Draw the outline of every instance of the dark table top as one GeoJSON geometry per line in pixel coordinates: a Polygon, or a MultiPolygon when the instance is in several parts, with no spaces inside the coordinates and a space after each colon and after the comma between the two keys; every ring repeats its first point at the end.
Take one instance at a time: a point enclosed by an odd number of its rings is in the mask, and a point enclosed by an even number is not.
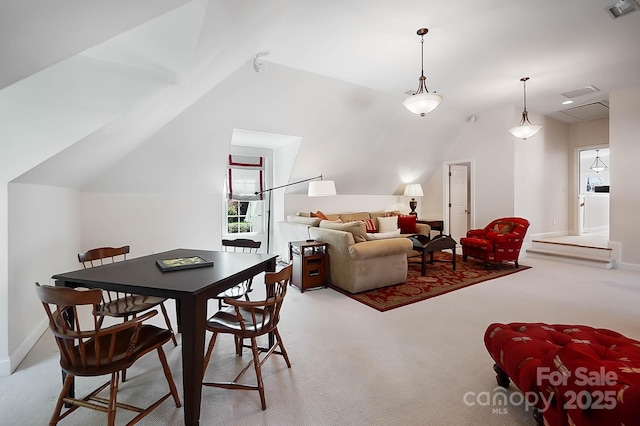
{"type": "Polygon", "coordinates": [[[220,284],[224,287],[224,282],[233,280],[233,276],[244,272],[248,269],[266,262],[275,261],[276,254],[259,254],[224,252],[189,249],[177,249],[154,254],[96,267],[57,274],[52,279],[89,287],[98,287],[145,294],[161,295],[174,298],[185,293],[194,294],[206,288],[212,284],[220,284]],[[156,266],[156,260],[192,256],[199,256],[208,261],[212,261],[215,265],[211,266],[163,272],[156,266]]]}

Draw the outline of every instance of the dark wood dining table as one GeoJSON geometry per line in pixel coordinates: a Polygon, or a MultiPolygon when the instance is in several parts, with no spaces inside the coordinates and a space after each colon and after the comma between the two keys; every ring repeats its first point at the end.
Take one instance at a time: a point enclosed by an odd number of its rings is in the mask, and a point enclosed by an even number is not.
{"type": "Polygon", "coordinates": [[[208,299],[241,282],[262,272],[275,270],[277,254],[255,254],[211,251],[188,249],[177,249],[96,267],[53,275],[56,286],[95,288],[169,298],[176,300],[178,330],[182,337],[182,361],[184,417],[186,426],[199,424],[204,357],[205,327],[208,299]],[[205,260],[214,262],[212,266],[163,272],[156,266],[156,260],[169,259],[193,256],[199,256],[205,260]]]}

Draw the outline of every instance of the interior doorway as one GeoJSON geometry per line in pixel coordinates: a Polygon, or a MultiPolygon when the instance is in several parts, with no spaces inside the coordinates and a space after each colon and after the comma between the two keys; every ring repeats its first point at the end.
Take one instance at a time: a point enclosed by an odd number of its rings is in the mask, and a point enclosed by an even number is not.
{"type": "Polygon", "coordinates": [[[578,149],[576,153],[577,171],[576,187],[577,197],[577,205],[575,219],[574,234],[581,237],[604,239],[609,240],[609,213],[610,155],[608,145],[601,146],[587,147],[578,149]]]}
{"type": "Polygon", "coordinates": [[[460,161],[446,162],[443,164],[444,200],[444,210],[443,215],[445,223],[444,226],[446,231],[453,239],[459,243],[460,239],[466,236],[466,232],[470,229],[473,223],[473,192],[474,188],[472,176],[473,172],[472,161],[460,161]]]}

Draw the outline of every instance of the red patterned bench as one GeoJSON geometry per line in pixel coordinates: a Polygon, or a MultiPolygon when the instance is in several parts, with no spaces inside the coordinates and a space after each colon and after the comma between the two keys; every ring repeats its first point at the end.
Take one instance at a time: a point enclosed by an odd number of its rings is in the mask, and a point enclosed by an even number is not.
{"type": "Polygon", "coordinates": [[[487,328],[484,338],[485,345],[494,361],[498,384],[506,389],[511,379],[531,404],[535,406],[534,415],[539,424],[553,426],[640,425],[640,342],[626,337],[614,331],[581,325],[570,325],[535,323],[518,323],[502,324],[494,323],[487,328]]]}

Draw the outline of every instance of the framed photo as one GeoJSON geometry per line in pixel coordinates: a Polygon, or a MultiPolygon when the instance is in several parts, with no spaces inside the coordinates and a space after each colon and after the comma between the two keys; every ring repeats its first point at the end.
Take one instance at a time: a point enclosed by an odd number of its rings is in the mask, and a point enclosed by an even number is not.
{"type": "Polygon", "coordinates": [[[184,257],[160,260],[156,260],[156,264],[161,271],[165,272],[179,270],[213,266],[213,262],[205,259],[199,256],[193,256],[189,257],[184,257]]]}

